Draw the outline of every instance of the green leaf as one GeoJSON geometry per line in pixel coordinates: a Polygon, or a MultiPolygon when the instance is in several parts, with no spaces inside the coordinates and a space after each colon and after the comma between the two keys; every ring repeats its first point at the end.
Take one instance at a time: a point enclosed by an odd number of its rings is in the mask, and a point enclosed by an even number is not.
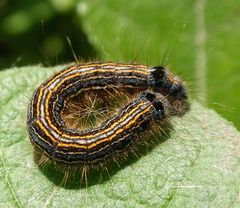
{"type": "Polygon", "coordinates": [[[45,68],[38,66],[31,66],[27,67],[17,68],[0,72],[1,81],[0,88],[0,207],[99,207],[240,207],[239,193],[240,181],[240,134],[230,123],[223,119],[213,111],[205,108],[196,102],[192,102],[191,109],[184,117],[171,119],[172,128],[169,138],[139,159],[122,167],[113,175],[102,183],[97,183],[87,188],[80,187],[72,189],[58,186],[42,173],[33,160],[32,147],[26,131],[26,113],[29,100],[35,88],[51,74],[64,67],[45,68]]]}

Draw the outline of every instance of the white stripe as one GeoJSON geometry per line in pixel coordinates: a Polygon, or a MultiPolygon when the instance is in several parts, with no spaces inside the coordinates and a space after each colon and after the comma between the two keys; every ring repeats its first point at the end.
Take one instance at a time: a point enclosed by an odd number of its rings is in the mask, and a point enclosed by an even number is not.
{"type": "Polygon", "coordinates": [[[54,89],[58,83],[60,83],[63,79],[64,78],[68,77],[68,76],[73,74],[76,73],[80,73],[92,70],[95,68],[93,67],[89,67],[85,68],[78,69],[80,68],[78,68],[74,70],[72,70],[62,76],[61,76],[54,81],[48,88],[50,90],[54,89]]]}

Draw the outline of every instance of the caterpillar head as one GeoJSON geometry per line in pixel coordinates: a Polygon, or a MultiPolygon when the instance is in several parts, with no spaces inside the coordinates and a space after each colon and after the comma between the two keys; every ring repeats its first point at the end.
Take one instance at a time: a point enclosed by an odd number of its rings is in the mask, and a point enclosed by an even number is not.
{"type": "Polygon", "coordinates": [[[177,115],[181,115],[189,109],[188,98],[188,91],[186,86],[184,82],[177,76],[172,74],[172,73],[162,66],[156,66],[152,68],[152,72],[151,73],[153,81],[153,86],[155,90],[168,97],[169,102],[172,106],[174,114],[177,115]]]}
{"type": "Polygon", "coordinates": [[[184,82],[177,76],[172,74],[172,73],[162,66],[156,66],[152,68],[152,74],[151,72],[154,81],[153,82],[154,87],[159,90],[162,94],[173,97],[176,99],[180,100],[184,100],[188,99],[188,91],[184,82]]]}

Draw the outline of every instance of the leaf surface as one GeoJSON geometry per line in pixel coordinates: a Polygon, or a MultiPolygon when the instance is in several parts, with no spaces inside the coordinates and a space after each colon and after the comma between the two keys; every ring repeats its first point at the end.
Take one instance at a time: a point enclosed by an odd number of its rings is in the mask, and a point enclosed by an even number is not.
{"type": "Polygon", "coordinates": [[[42,173],[33,161],[32,146],[29,140],[26,129],[26,115],[29,99],[37,86],[53,73],[64,67],[45,68],[38,66],[29,66],[0,72],[1,81],[0,88],[0,207],[99,207],[226,207],[240,207],[239,192],[240,182],[239,178],[240,174],[240,134],[232,125],[213,111],[205,108],[196,102],[192,102],[191,109],[184,117],[171,119],[173,128],[168,139],[154,148],[153,150],[136,161],[119,169],[111,178],[102,183],[97,183],[87,188],[69,189],[56,185],[42,173]]]}

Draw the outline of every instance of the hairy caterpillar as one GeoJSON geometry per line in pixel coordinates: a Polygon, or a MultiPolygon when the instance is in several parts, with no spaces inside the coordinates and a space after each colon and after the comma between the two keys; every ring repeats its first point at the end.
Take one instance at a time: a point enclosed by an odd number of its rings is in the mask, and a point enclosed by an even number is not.
{"type": "Polygon", "coordinates": [[[81,164],[89,166],[103,162],[114,156],[119,155],[141,138],[138,136],[148,130],[151,123],[162,121],[167,117],[174,115],[180,115],[186,110],[188,94],[187,90],[183,82],[177,77],[161,66],[153,67],[137,64],[101,63],[89,63],[71,66],[59,72],[47,80],[36,89],[28,109],[28,115],[27,122],[29,135],[32,142],[35,146],[51,158],[65,164],[81,164]],[[115,115],[103,122],[98,126],[83,130],[69,128],[66,124],[63,118],[63,112],[67,107],[69,100],[83,92],[98,90],[104,90],[113,87],[128,91],[134,91],[137,95],[124,107],[118,111],[115,115]]]}

